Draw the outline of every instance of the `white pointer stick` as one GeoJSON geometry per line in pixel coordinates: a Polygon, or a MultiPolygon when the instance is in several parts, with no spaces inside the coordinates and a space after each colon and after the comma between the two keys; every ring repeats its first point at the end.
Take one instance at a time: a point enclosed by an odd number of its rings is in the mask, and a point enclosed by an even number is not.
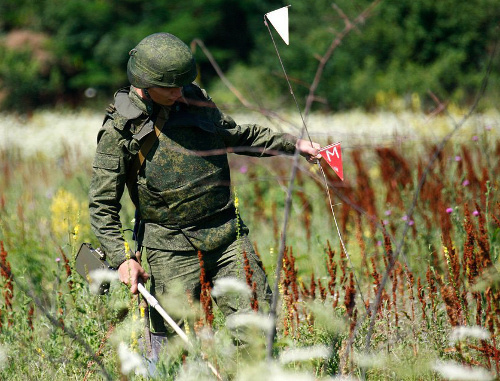
{"type": "Polygon", "coordinates": [[[138,283],[138,290],[143,296],[147,301],[149,305],[158,311],[158,312],[164,319],[175,331],[181,338],[185,343],[192,347],[192,345],[188,337],[184,332],[178,325],[167,313],[160,305],[156,298],[153,297],[145,288],[142,283],[138,283]]]}
{"type": "MultiPolygon", "coordinates": [[[[193,346],[188,337],[185,333],[179,326],[167,313],[161,306],[157,300],[145,288],[142,283],[138,283],[138,290],[141,294],[147,301],[149,305],[155,309],[174,330],[187,345],[192,349],[193,346]]],[[[222,378],[215,367],[211,363],[207,362],[207,364],[210,369],[219,380],[222,380],[222,378]]]]}

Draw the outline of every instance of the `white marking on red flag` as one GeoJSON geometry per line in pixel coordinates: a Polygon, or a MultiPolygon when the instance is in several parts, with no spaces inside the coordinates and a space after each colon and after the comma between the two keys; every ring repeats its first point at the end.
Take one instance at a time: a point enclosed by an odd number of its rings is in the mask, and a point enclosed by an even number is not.
{"type": "Polygon", "coordinates": [[[270,12],[265,14],[265,15],[274,27],[278,33],[287,45],[289,45],[289,34],[288,11],[289,5],[270,12]]]}
{"type": "Polygon", "coordinates": [[[340,142],[326,146],[320,149],[319,152],[321,155],[333,169],[342,181],[344,180],[343,173],[342,156],[341,151],[341,147],[340,142]]]}

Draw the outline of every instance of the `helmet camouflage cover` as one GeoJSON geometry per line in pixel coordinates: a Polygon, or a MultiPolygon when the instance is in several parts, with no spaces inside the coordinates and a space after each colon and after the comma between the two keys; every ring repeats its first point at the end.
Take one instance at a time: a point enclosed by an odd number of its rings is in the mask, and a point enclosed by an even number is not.
{"type": "Polygon", "coordinates": [[[129,53],[129,58],[127,68],[127,73],[129,81],[133,86],[139,88],[162,87],[181,87],[190,83],[196,78],[197,72],[194,58],[188,46],[182,41],[174,35],[167,33],[156,33],[145,38],[133,49],[129,53]]]}

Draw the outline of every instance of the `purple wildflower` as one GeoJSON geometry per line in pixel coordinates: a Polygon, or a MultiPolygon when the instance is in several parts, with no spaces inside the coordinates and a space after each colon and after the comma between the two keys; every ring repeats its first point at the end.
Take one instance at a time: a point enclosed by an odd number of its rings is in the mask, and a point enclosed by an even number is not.
{"type": "Polygon", "coordinates": [[[455,160],[456,162],[460,162],[461,160],[461,156],[457,155],[456,157],[455,155],[455,160]]]}
{"type": "Polygon", "coordinates": [[[465,179],[462,183],[462,186],[468,186],[470,184],[469,180],[465,179]]]}
{"type": "Polygon", "coordinates": [[[450,207],[446,209],[446,213],[451,214],[453,212],[453,208],[450,207]]]}
{"type": "Polygon", "coordinates": [[[478,216],[480,214],[478,210],[474,210],[472,214],[475,216],[478,216]]]}
{"type": "Polygon", "coordinates": [[[472,138],[473,141],[478,141],[479,139],[480,138],[476,135],[475,134],[472,138]]]}

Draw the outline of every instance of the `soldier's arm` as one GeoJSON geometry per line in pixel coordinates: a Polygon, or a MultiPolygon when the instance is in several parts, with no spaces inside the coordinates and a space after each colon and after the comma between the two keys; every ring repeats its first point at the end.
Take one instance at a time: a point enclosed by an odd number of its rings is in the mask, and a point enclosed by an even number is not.
{"type": "Polygon", "coordinates": [[[91,226],[103,249],[111,266],[117,268],[132,255],[126,252],[125,240],[122,235],[122,226],[119,215],[121,207],[120,200],[123,193],[126,181],[126,162],[123,141],[120,132],[113,127],[114,120],[109,119],[100,131],[98,137],[98,143],[93,163],[93,169],[89,193],[89,206],[91,226]]]}
{"type": "Polygon", "coordinates": [[[289,154],[293,154],[296,150],[309,161],[312,162],[322,156],[317,153],[320,147],[318,143],[312,142],[298,138],[288,133],[281,133],[275,132],[269,128],[254,124],[249,124],[239,125],[231,118],[222,114],[221,125],[221,132],[228,147],[237,147],[234,153],[256,156],[269,156],[281,153],[289,154]]]}
{"type": "Polygon", "coordinates": [[[234,147],[237,154],[242,154],[254,156],[269,156],[276,155],[280,153],[293,154],[298,139],[291,134],[274,132],[269,128],[254,124],[245,124],[239,125],[229,116],[222,114],[219,132],[222,136],[227,147],[234,147]]]}
{"type": "Polygon", "coordinates": [[[301,155],[312,161],[321,157],[318,153],[320,144],[300,139],[290,134],[275,132],[269,128],[254,124],[247,124],[239,125],[229,116],[221,112],[216,106],[206,92],[194,84],[184,87],[184,92],[186,97],[193,106],[193,109],[209,118],[219,127],[218,132],[224,140],[226,147],[233,147],[235,153],[256,156],[270,156],[282,153],[291,154],[298,150],[301,155]]]}
{"type": "Polygon", "coordinates": [[[217,133],[221,135],[226,147],[230,147],[235,148],[234,153],[256,156],[269,156],[284,153],[293,154],[296,148],[297,138],[292,135],[284,133],[277,133],[268,128],[253,124],[238,125],[231,117],[223,113],[215,104],[205,91],[193,84],[184,88],[185,94],[192,103],[191,111],[202,114],[213,122],[217,127],[217,133]]]}

